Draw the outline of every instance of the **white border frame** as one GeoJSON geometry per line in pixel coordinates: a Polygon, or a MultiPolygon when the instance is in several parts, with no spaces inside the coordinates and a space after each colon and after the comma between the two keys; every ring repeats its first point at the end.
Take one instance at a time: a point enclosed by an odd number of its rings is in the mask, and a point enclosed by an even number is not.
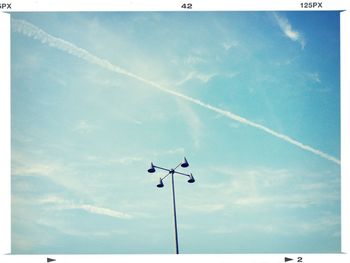
{"type": "Polygon", "coordinates": [[[10,118],[11,114],[10,109],[10,61],[11,57],[10,48],[10,15],[0,13],[1,36],[0,47],[1,56],[0,65],[0,126],[0,193],[0,206],[2,213],[0,227],[0,251],[0,255],[6,253],[10,253],[11,249],[11,168],[10,170],[11,162],[11,141],[10,118]]]}
{"type": "Polygon", "coordinates": [[[155,263],[167,261],[171,263],[176,261],[187,262],[199,261],[204,262],[231,262],[235,261],[244,262],[284,262],[284,257],[289,257],[293,259],[292,263],[297,261],[297,257],[303,257],[303,262],[350,262],[350,206],[349,193],[350,181],[349,177],[350,171],[349,153],[350,137],[350,121],[349,117],[350,103],[347,101],[350,95],[350,80],[348,71],[350,67],[350,2],[346,0],[340,1],[335,0],[321,1],[271,0],[214,0],[169,0],[165,1],[153,0],[127,0],[123,1],[107,0],[74,0],[69,3],[58,0],[15,0],[10,2],[12,10],[0,9],[0,24],[1,32],[0,51],[1,55],[0,66],[0,124],[0,208],[2,208],[0,230],[0,262],[46,262],[46,257],[54,258],[60,263],[77,261],[78,262],[135,262],[151,260],[155,263]],[[10,14],[2,12],[29,12],[60,11],[191,11],[279,11],[307,11],[346,10],[341,13],[341,97],[341,184],[341,249],[342,253],[338,254],[265,254],[185,255],[8,255],[11,250],[11,162],[11,158],[10,85],[10,14]],[[322,2],[323,9],[302,9],[299,4],[305,2],[322,2]],[[182,3],[193,3],[193,10],[186,10],[181,8],[182,3]]]}

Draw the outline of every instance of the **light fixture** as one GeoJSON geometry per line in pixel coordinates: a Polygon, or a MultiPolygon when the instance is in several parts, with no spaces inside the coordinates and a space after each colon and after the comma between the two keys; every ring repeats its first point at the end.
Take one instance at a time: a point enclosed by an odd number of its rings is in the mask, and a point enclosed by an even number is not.
{"type": "Polygon", "coordinates": [[[148,170],[149,173],[154,173],[155,172],[155,168],[152,162],[151,161],[151,166],[148,170]]]}
{"type": "Polygon", "coordinates": [[[188,183],[194,183],[195,181],[194,177],[193,176],[191,172],[189,176],[190,178],[188,181],[188,183]]]}
{"type": "Polygon", "coordinates": [[[184,157],[184,161],[182,162],[181,167],[185,168],[189,166],[188,162],[187,161],[186,157],[184,157]]]}
{"type": "Polygon", "coordinates": [[[157,187],[160,188],[164,187],[164,185],[162,180],[161,177],[158,185],[157,183],[157,187]]]}

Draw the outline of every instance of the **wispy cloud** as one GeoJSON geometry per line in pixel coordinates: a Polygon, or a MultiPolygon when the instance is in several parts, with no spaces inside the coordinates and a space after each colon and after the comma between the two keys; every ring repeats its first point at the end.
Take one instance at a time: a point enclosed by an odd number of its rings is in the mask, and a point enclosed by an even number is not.
{"type": "Polygon", "coordinates": [[[195,204],[190,204],[188,203],[183,205],[183,209],[185,210],[186,209],[190,211],[202,212],[209,213],[218,212],[216,211],[222,210],[225,208],[225,204],[221,203],[208,203],[206,204],[201,201],[195,204]]]}
{"type": "Polygon", "coordinates": [[[52,160],[48,160],[44,158],[40,159],[29,155],[19,155],[13,152],[12,163],[12,176],[22,176],[39,177],[43,177],[60,187],[62,187],[63,190],[76,193],[83,196],[92,194],[91,190],[95,189],[97,182],[93,181],[85,184],[81,184],[81,178],[76,176],[78,172],[77,168],[70,162],[61,162],[63,161],[58,159],[52,160]]]}
{"type": "Polygon", "coordinates": [[[42,175],[47,176],[57,172],[58,171],[60,167],[53,165],[42,164],[38,163],[39,164],[34,164],[30,166],[14,167],[12,171],[12,175],[42,175]]]}
{"type": "Polygon", "coordinates": [[[135,156],[125,156],[127,157],[123,157],[115,159],[110,159],[109,162],[114,163],[127,164],[132,164],[136,162],[140,162],[144,161],[144,158],[143,157],[135,156]]]}
{"type": "Polygon", "coordinates": [[[184,78],[174,83],[175,86],[179,86],[184,84],[189,81],[193,80],[197,80],[203,83],[207,83],[213,79],[214,78],[220,76],[228,78],[232,78],[237,76],[239,73],[240,72],[221,73],[208,73],[206,74],[195,71],[193,71],[189,73],[184,78]]]}
{"type": "Polygon", "coordinates": [[[230,41],[228,42],[223,42],[222,45],[225,50],[228,51],[233,48],[238,46],[238,42],[236,41],[230,41]]]}
{"type": "Polygon", "coordinates": [[[257,232],[267,234],[274,234],[272,235],[281,234],[286,234],[286,232],[283,228],[283,227],[275,225],[270,225],[258,223],[253,223],[255,224],[249,223],[241,223],[239,224],[235,224],[235,227],[222,225],[216,226],[208,230],[210,232],[209,233],[221,235],[222,234],[229,234],[242,232],[246,231],[253,232],[257,232]]]}
{"type": "Polygon", "coordinates": [[[321,80],[319,74],[316,72],[312,73],[308,73],[307,75],[312,81],[317,83],[321,83],[321,80]]]}
{"type": "Polygon", "coordinates": [[[92,132],[95,128],[94,126],[90,124],[85,120],[80,120],[75,126],[73,130],[80,133],[85,134],[92,132]]]}
{"type": "Polygon", "coordinates": [[[11,174],[15,176],[17,175],[26,176],[50,176],[58,172],[62,171],[62,166],[56,163],[33,162],[30,162],[23,157],[15,154],[13,154],[12,159],[12,165],[11,174]]]}
{"type": "Polygon", "coordinates": [[[198,56],[195,56],[191,55],[187,57],[186,57],[184,61],[185,64],[189,65],[193,65],[205,62],[205,61],[202,57],[198,56]]]}
{"type": "Polygon", "coordinates": [[[298,220],[295,222],[276,220],[274,224],[265,225],[259,222],[253,223],[237,223],[234,227],[222,225],[217,226],[210,229],[209,228],[209,232],[215,234],[227,234],[245,231],[265,233],[277,235],[289,236],[293,235],[297,233],[301,235],[308,235],[310,234],[331,231],[335,231],[334,235],[338,234],[337,229],[340,223],[340,219],[336,216],[321,215],[323,216],[308,222],[298,220]]]}
{"type": "MultiPolygon", "coordinates": [[[[296,140],[284,134],[275,131],[263,125],[256,123],[231,112],[211,105],[194,98],[172,90],[165,87],[155,82],[142,77],[115,65],[104,59],[100,58],[77,46],[63,39],[52,36],[34,25],[23,20],[12,19],[12,30],[33,38],[37,39],[43,43],[68,53],[72,55],[111,71],[132,78],[169,94],[187,101],[207,109],[211,111],[222,115],[230,119],[247,125],[263,131],[273,136],[307,151],[340,165],[340,160],[317,149],[296,140]]],[[[287,19],[283,18],[276,14],[275,16],[281,28],[290,39],[297,41],[303,46],[305,45],[304,40],[298,32],[293,30],[287,19]]]]}
{"type": "Polygon", "coordinates": [[[133,218],[132,216],[126,213],[103,207],[96,206],[89,204],[77,204],[57,196],[48,196],[44,198],[43,198],[38,202],[42,204],[47,204],[54,205],[56,210],[57,209],[76,209],[85,211],[90,213],[95,214],[112,217],[120,219],[129,219],[133,218]]]}
{"type": "MultiPolygon", "coordinates": [[[[74,226],[71,222],[67,222],[67,221],[61,218],[46,217],[42,217],[38,219],[31,223],[47,227],[52,228],[61,233],[67,235],[76,237],[91,238],[91,237],[96,238],[101,238],[110,237],[114,235],[120,235],[127,234],[127,229],[99,230],[90,228],[88,232],[84,229],[79,229],[79,226],[74,226]]],[[[54,246],[54,242],[50,241],[42,245],[47,245],[50,243],[54,246]]]]}
{"type": "Polygon", "coordinates": [[[263,196],[256,196],[252,195],[254,196],[249,196],[238,198],[237,199],[233,201],[233,204],[237,206],[245,206],[243,207],[252,206],[258,206],[260,205],[269,203],[273,201],[274,199],[275,198],[270,198],[263,196]]]}
{"type": "Polygon", "coordinates": [[[191,107],[191,105],[189,105],[181,100],[177,100],[177,102],[179,106],[179,110],[181,114],[182,114],[189,128],[189,132],[195,147],[199,147],[200,146],[200,142],[202,127],[202,123],[200,119],[195,112],[191,107]]]}
{"type": "MultiPolygon", "coordinates": [[[[63,214],[59,214],[60,211],[71,210],[75,209],[84,211],[88,213],[111,217],[121,219],[130,219],[135,217],[128,214],[105,208],[84,204],[78,205],[71,201],[60,196],[50,195],[38,197],[19,197],[16,195],[13,196],[13,203],[16,207],[13,217],[14,225],[18,224],[25,225],[27,228],[39,226],[42,230],[42,226],[51,228],[65,235],[80,237],[89,237],[93,236],[94,238],[105,237],[113,235],[127,234],[128,230],[127,229],[119,228],[109,229],[99,225],[89,226],[89,231],[86,231],[85,226],[81,225],[79,221],[69,220],[63,214]],[[28,206],[32,207],[28,211],[28,206]],[[54,211],[55,216],[52,215],[54,211]]],[[[28,237],[22,233],[18,234],[15,230],[14,235],[14,243],[16,248],[27,249],[55,244],[55,237],[51,235],[48,236],[36,235],[28,237]]]]}
{"type": "Polygon", "coordinates": [[[301,33],[293,29],[292,26],[287,18],[276,13],[273,13],[275,19],[278,25],[286,37],[288,37],[290,40],[298,42],[301,46],[303,50],[306,44],[305,40],[301,33]]]}
{"type": "Polygon", "coordinates": [[[185,149],[181,147],[177,147],[179,148],[170,149],[165,152],[165,154],[173,155],[173,154],[177,155],[181,154],[182,156],[185,152],[185,149]]]}
{"type": "Polygon", "coordinates": [[[86,159],[84,160],[90,161],[103,165],[119,164],[124,165],[129,165],[134,164],[139,162],[143,162],[145,159],[144,157],[138,156],[134,156],[114,157],[109,157],[92,155],[88,155],[82,158],[86,159]]]}
{"type": "Polygon", "coordinates": [[[205,83],[209,82],[212,78],[216,76],[217,74],[214,73],[210,74],[205,74],[194,71],[189,73],[188,73],[186,77],[183,79],[175,83],[175,86],[178,86],[183,84],[191,80],[198,80],[204,83],[205,83]]]}
{"type": "MultiPolygon", "coordinates": [[[[329,230],[330,229],[337,229],[339,226],[341,221],[339,216],[335,215],[324,214],[322,217],[317,218],[311,221],[305,222],[300,222],[297,224],[293,224],[287,227],[289,227],[293,229],[293,230],[298,232],[301,234],[313,233],[317,233],[329,230]]],[[[335,234],[339,232],[335,232],[334,234],[335,234]]]]}
{"type": "MultiPolygon", "coordinates": [[[[219,175],[221,181],[206,183],[204,179],[197,192],[204,196],[210,196],[217,192],[221,195],[211,200],[214,203],[221,203],[225,205],[225,209],[231,210],[233,206],[234,208],[242,208],[262,206],[277,209],[300,209],[309,208],[316,205],[329,204],[339,201],[339,193],[337,190],[339,187],[339,178],[330,176],[326,173],[316,175],[311,172],[303,171],[294,171],[283,169],[262,168],[258,167],[246,169],[236,169],[233,167],[211,167],[205,168],[209,173],[219,175]],[[277,189],[286,189],[280,191],[277,189]]],[[[202,206],[198,201],[198,205],[194,199],[187,202],[189,205],[198,206],[202,206]]]]}

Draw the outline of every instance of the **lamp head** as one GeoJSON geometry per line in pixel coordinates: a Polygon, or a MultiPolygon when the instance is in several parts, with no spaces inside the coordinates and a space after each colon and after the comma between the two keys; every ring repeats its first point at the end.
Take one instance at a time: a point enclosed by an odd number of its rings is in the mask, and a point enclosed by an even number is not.
{"type": "Polygon", "coordinates": [[[189,166],[189,162],[188,164],[186,157],[184,157],[184,161],[182,162],[181,167],[185,168],[189,166]]]}
{"type": "Polygon", "coordinates": [[[158,185],[157,183],[157,187],[160,188],[164,187],[164,185],[162,180],[161,177],[158,185]]]}
{"type": "Polygon", "coordinates": [[[151,166],[148,170],[149,173],[154,173],[155,172],[155,168],[152,162],[151,161],[151,166]]]}
{"type": "Polygon", "coordinates": [[[188,183],[194,183],[195,181],[194,177],[193,176],[191,172],[190,174],[189,178],[190,177],[188,181],[188,183]]]}

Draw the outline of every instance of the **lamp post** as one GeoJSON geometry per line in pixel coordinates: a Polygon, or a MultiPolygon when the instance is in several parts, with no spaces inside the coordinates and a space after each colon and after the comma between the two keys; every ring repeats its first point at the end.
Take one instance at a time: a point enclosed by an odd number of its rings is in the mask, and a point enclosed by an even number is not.
{"type": "Polygon", "coordinates": [[[184,156],[184,160],[174,168],[173,169],[169,169],[154,165],[151,161],[151,166],[148,170],[149,173],[155,173],[157,167],[157,169],[163,170],[168,172],[164,177],[160,179],[159,183],[157,185],[158,189],[164,187],[163,180],[170,175],[171,175],[172,186],[173,206],[174,221],[175,235],[175,248],[176,254],[179,254],[178,240],[177,223],[176,210],[175,193],[174,178],[174,174],[177,174],[189,177],[188,181],[186,182],[190,183],[194,183],[195,181],[194,177],[193,177],[192,173],[188,174],[176,171],[177,168],[181,167],[185,168],[189,166],[187,159],[184,156]]]}

